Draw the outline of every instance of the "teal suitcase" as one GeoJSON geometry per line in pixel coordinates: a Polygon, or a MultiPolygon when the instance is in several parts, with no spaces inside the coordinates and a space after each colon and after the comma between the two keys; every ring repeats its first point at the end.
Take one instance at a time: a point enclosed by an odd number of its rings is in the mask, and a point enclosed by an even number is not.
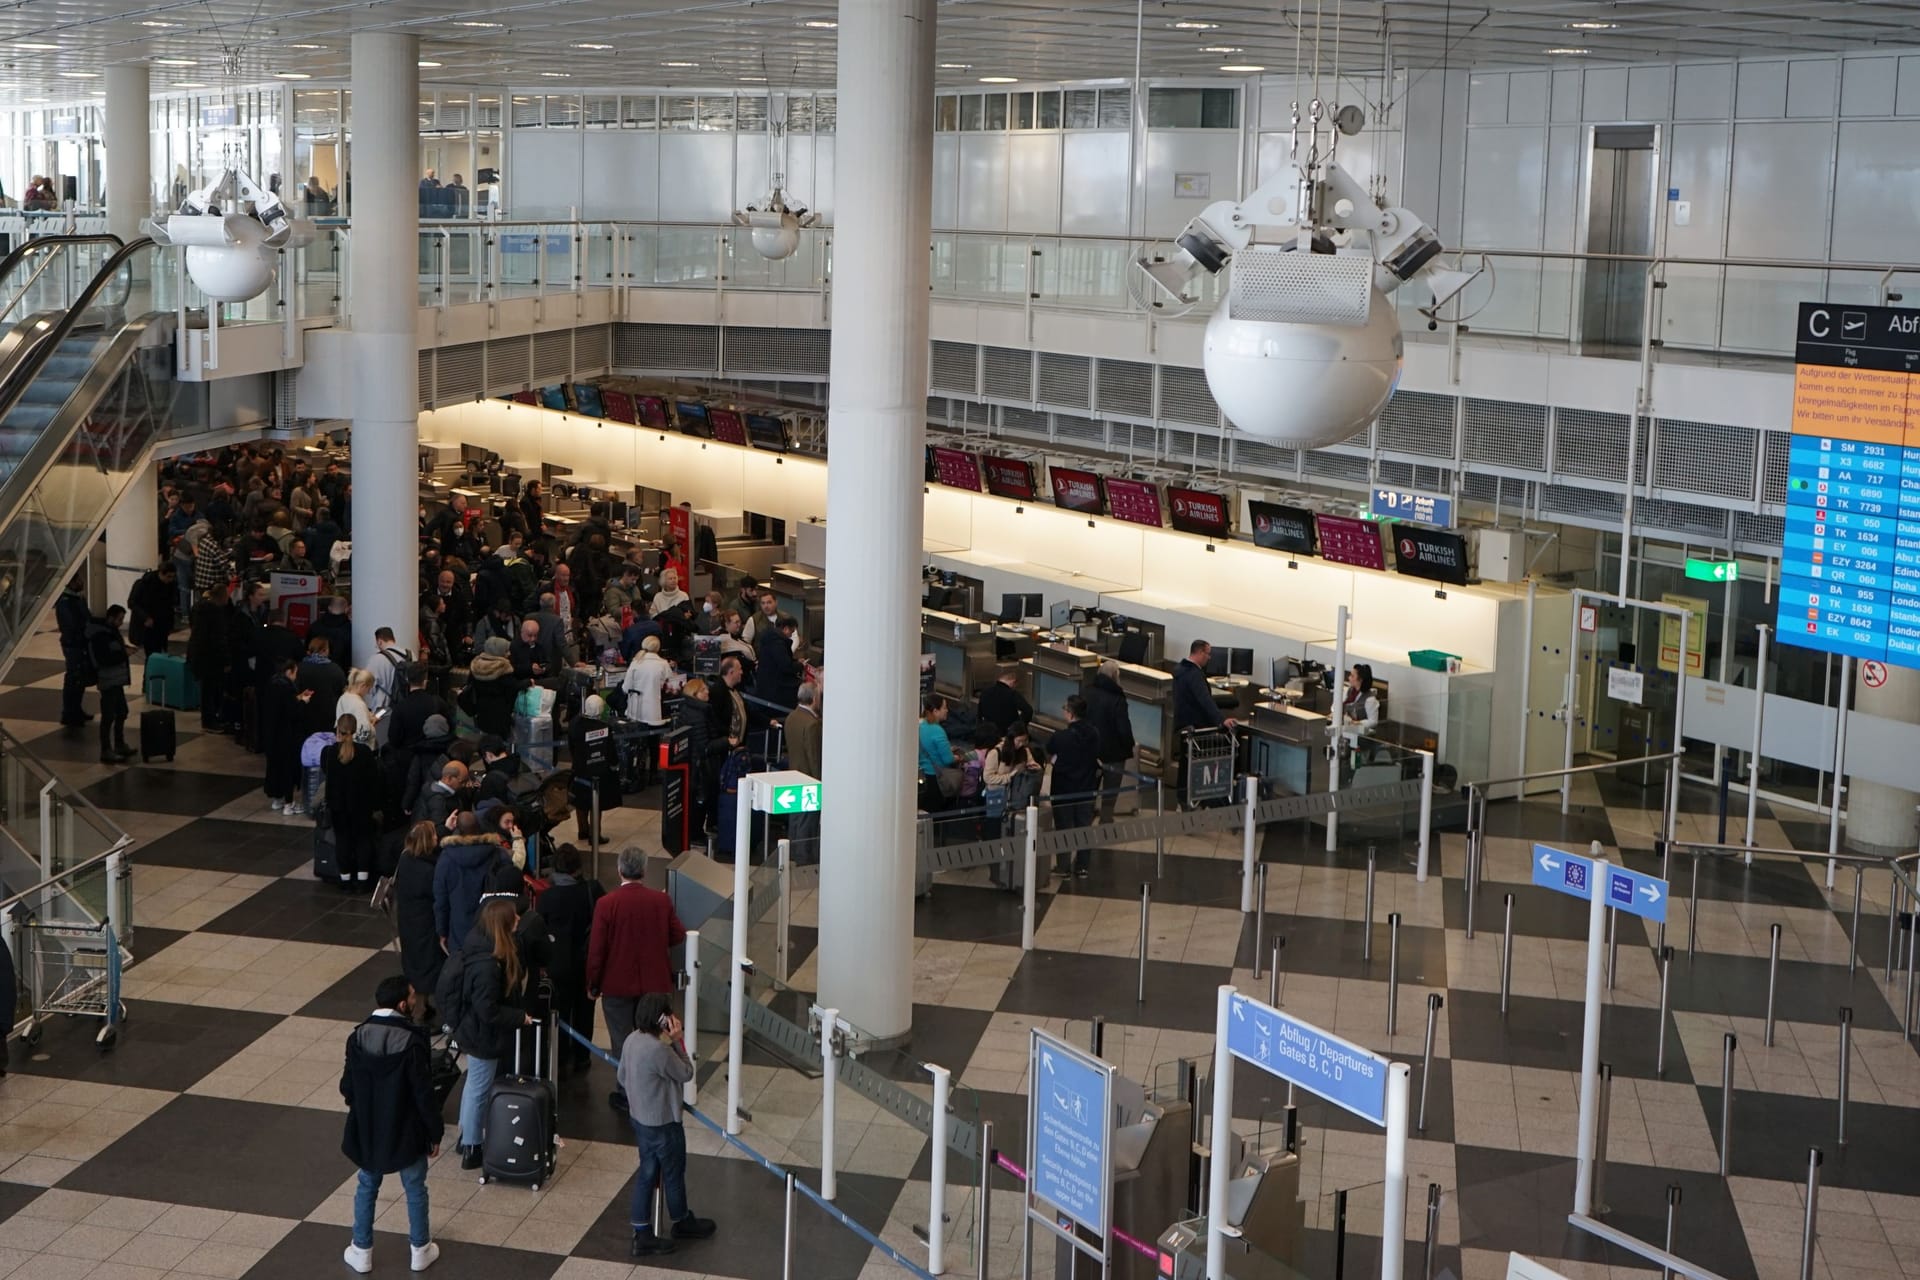
{"type": "Polygon", "coordinates": [[[145,668],[145,697],[148,703],[177,710],[192,710],[199,708],[200,702],[198,686],[183,657],[175,654],[153,654],[148,657],[145,668]]]}

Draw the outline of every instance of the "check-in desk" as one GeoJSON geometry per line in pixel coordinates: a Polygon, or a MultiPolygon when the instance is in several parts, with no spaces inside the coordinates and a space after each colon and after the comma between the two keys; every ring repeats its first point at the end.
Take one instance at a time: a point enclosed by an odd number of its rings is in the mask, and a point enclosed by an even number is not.
{"type": "Polygon", "coordinates": [[[1136,746],[1139,769],[1143,776],[1171,779],[1175,776],[1178,756],[1173,725],[1173,673],[1146,666],[1119,662],[1117,680],[1126,698],[1129,717],[1136,746]]]}
{"type": "Polygon", "coordinates": [[[800,634],[817,650],[823,645],[826,633],[825,616],[825,578],[812,568],[796,563],[782,563],[773,565],[770,586],[781,612],[789,614],[797,620],[800,634]]]}
{"type": "Polygon", "coordinates": [[[1064,728],[1063,707],[1068,696],[1082,694],[1088,681],[1102,659],[1098,653],[1064,644],[1036,645],[1031,656],[1021,661],[1021,690],[1033,705],[1033,724],[1048,733],[1064,728]]]}
{"type": "Polygon", "coordinates": [[[1330,721],[1327,715],[1287,702],[1271,701],[1256,703],[1251,718],[1250,768],[1270,794],[1285,795],[1324,791],[1327,786],[1327,750],[1330,721]]]}
{"type": "Polygon", "coordinates": [[[976,691],[995,679],[997,669],[993,626],[959,615],[928,609],[922,609],[922,651],[934,657],[934,691],[952,699],[971,701],[976,691]]]}

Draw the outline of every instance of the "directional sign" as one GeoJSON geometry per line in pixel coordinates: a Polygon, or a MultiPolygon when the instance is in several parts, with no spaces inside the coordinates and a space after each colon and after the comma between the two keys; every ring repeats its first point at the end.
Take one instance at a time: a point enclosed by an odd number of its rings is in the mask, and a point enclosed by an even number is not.
{"type": "Polygon", "coordinates": [[[818,812],[821,807],[821,787],[817,783],[778,786],[772,789],[769,811],[778,814],[818,812]]]}
{"type": "Polygon", "coordinates": [[[1106,1235],[1112,1173],[1112,1067],[1036,1029],[1030,1043],[1030,1122],[1031,1192],[1097,1235],[1106,1235]]]}
{"type": "Polygon", "coordinates": [[[1229,1052],[1251,1065],[1300,1086],[1377,1125],[1384,1126],[1389,1061],[1361,1047],[1237,992],[1231,999],[1228,1041],[1229,1052]]]}
{"type": "Polygon", "coordinates": [[[748,775],[745,781],[750,787],[751,805],[756,810],[781,815],[816,812],[820,810],[823,796],[819,780],[797,770],[778,770],[748,775]]]}
{"type": "MultiPolygon", "coordinates": [[[[1601,891],[1607,906],[1661,923],[1667,919],[1668,884],[1663,880],[1623,867],[1607,865],[1606,882],[1601,891]]],[[[1537,843],[1533,848],[1533,884],[1583,900],[1590,900],[1595,888],[1595,864],[1593,860],[1537,843]]]]}
{"type": "Polygon", "coordinates": [[[1738,563],[1733,561],[1719,562],[1688,558],[1685,563],[1685,576],[1689,579],[1718,582],[1732,582],[1738,579],[1738,563]]]}
{"type": "Polygon", "coordinates": [[[1448,497],[1412,491],[1387,488],[1374,488],[1370,500],[1370,515],[1376,519],[1393,519],[1406,520],[1446,528],[1452,524],[1452,500],[1448,497]]]}

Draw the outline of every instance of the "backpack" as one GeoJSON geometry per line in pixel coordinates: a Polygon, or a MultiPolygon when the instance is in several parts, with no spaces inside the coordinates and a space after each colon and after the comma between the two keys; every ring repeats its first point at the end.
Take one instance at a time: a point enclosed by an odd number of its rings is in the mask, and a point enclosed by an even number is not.
{"type": "Polygon", "coordinates": [[[961,766],[962,776],[960,795],[967,798],[980,796],[983,789],[983,765],[984,753],[977,749],[970,753],[961,766]]]}
{"type": "Polygon", "coordinates": [[[465,998],[464,961],[462,949],[457,947],[447,955],[434,991],[434,1004],[442,1024],[450,1028],[457,1028],[466,1016],[465,998]]]}

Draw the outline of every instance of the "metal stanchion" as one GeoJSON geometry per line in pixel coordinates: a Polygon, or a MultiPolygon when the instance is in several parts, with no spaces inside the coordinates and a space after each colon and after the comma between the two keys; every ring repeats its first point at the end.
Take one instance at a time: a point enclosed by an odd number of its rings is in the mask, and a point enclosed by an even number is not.
{"type": "Polygon", "coordinates": [[[1734,1058],[1737,1047],[1737,1037],[1729,1031],[1723,1035],[1723,1059],[1719,1172],[1723,1178],[1729,1176],[1731,1164],[1731,1127],[1733,1104],[1733,1082],[1734,1058]]]}
{"type": "Polygon", "coordinates": [[[838,1067],[838,1009],[820,1009],[820,1046],[823,1060],[821,1128],[821,1172],[820,1195],[830,1202],[837,1195],[836,1166],[836,1110],[838,1067]]]}
{"type": "Polygon", "coordinates": [[[1616,909],[1609,907],[1607,911],[1607,937],[1606,986],[1609,991],[1613,990],[1616,982],[1618,953],[1617,948],[1618,914],[1616,909]]]}
{"type": "Polygon", "coordinates": [[[1140,930],[1137,987],[1136,998],[1137,1002],[1144,1002],[1148,951],[1150,899],[1151,882],[1142,882],[1140,902],[1140,930]]]}
{"type": "Polygon", "coordinates": [[[982,1119],[979,1128],[980,1175],[977,1190],[977,1211],[975,1237],[976,1280],[987,1280],[988,1275],[991,1234],[991,1172],[995,1163],[994,1128],[993,1121],[982,1119]]]}
{"type": "Polygon", "coordinates": [[[1433,1280],[1441,1196],[1440,1184],[1429,1182],[1426,1209],[1426,1226],[1423,1267],[1423,1280],[1433,1280]]]}
{"type": "Polygon", "coordinates": [[[1103,1058],[1105,1021],[1103,1016],[1094,1014],[1090,1024],[1090,1051],[1095,1058],[1103,1058]]]}
{"type": "Polygon", "coordinates": [[[1902,1025],[1903,1036],[1909,1038],[1913,1035],[1916,956],[1916,945],[1920,943],[1920,912],[1910,911],[1908,915],[1908,955],[1902,1025]]]}
{"type": "MultiPolygon", "coordinates": [[[[1673,1252],[1675,1243],[1675,1225],[1677,1208],[1682,1199],[1682,1187],[1676,1183],[1668,1183],[1666,1190],[1667,1204],[1664,1249],[1670,1256],[1673,1252]]],[[[1661,1270],[1662,1280],[1672,1280],[1672,1269],[1663,1266],[1661,1270]]]]}
{"type": "Polygon", "coordinates": [[[1891,887],[1889,908],[1887,953],[1885,968],[1885,979],[1888,984],[1892,984],[1897,951],[1896,940],[1899,932],[1898,925],[1905,892],[1904,887],[1897,873],[1891,875],[1891,887]]]}
{"type": "Polygon", "coordinates": [[[1690,960],[1696,953],[1699,873],[1701,858],[1696,852],[1693,856],[1688,904],[1688,936],[1687,949],[1690,960]]]}
{"type": "Polygon", "coordinates": [[[1839,1009],[1839,1034],[1837,1112],[1837,1144],[1843,1148],[1847,1142],[1846,1121],[1849,1096],[1852,1008],[1844,1006],[1839,1009]]]}
{"type": "Polygon", "coordinates": [[[1155,778],[1155,836],[1156,878],[1164,876],[1164,829],[1162,824],[1164,816],[1164,779],[1155,778]]]}
{"type": "Polygon", "coordinates": [[[1801,1280],[1812,1280],[1814,1272],[1814,1259],[1817,1236],[1818,1197],[1820,1182],[1820,1168],[1823,1162],[1823,1154],[1819,1148],[1809,1148],[1808,1165],[1800,1272],[1801,1280]]]}
{"type": "Polygon", "coordinates": [[[1348,1190],[1341,1189],[1335,1192],[1334,1216],[1334,1253],[1333,1280],[1344,1280],[1344,1265],[1346,1238],[1348,1190]]]}
{"type": "Polygon", "coordinates": [[[1428,1013],[1425,1034],[1421,1085],[1416,1127],[1419,1131],[1424,1132],[1432,1062],[1435,1044],[1436,1028],[1438,1014],[1444,1003],[1442,995],[1431,992],[1427,998],[1428,1013]]]}
{"type": "Polygon", "coordinates": [[[1500,984],[1500,1012],[1504,1015],[1508,1012],[1511,985],[1513,906],[1514,901],[1512,893],[1505,893],[1504,898],[1504,916],[1501,955],[1500,984]]]}
{"type": "Polygon", "coordinates": [[[1862,907],[1864,868],[1856,864],[1854,868],[1854,878],[1851,921],[1849,933],[1849,974],[1855,973],[1858,965],[1858,944],[1862,907]]]}
{"type": "Polygon", "coordinates": [[[783,1280],[792,1280],[795,1231],[795,1174],[787,1171],[784,1181],[785,1229],[784,1230],[781,1273],[783,1280]]]}
{"type": "Polygon", "coordinates": [[[947,1168],[951,1073],[945,1067],[929,1064],[926,1068],[932,1078],[932,1128],[930,1147],[930,1201],[928,1221],[928,1272],[936,1277],[945,1273],[947,1168]]]}
{"type": "Polygon", "coordinates": [[[1672,946],[1662,946],[1659,957],[1660,973],[1660,1000],[1657,1032],[1656,1077],[1664,1077],[1667,1040],[1667,1029],[1670,1007],[1670,978],[1674,952],[1672,946]]]}
{"type": "Polygon", "coordinates": [[[1610,1119],[1610,1100],[1613,1071],[1611,1064],[1602,1061],[1598,1069],[1598,1092],[1593,1179],[1593,1211],[1596,1215],[1608,1212],[1609,1208],[1604,1199],[1604,1188],[1610,1119]]]}
{"type": "Polygon", "coordinates": [[[1763,1043],[1765,1047],[1773,1048],[1775,1036],[1775,1004],[1782,929],[1779,923],[1770,925],[1770,949],[1763,1043]]]}
{"type": "Polygon", "coordinates": [[[1191,1214],[1198,1215],[1203,1212],[1207,1183],[1203,1175],[1202,1152],[1209,1150],[1204,1141],[1204,1126],[1209,1106],[1200,1096],[1198,1059],[1191,1059],[1186,1063],[1185,1082],[1185,1097],[1190,1105],[1189,1193],[1187,1207],[1191,1214]]]}
{"type": "MultiPolygon", "coordinates": [[[[1671,842],[1663,838],[1656,837],[1655,846],[1661,861],[1661,879],[1671,885],[1671,842]]],[[[1666,943],[1666,922],[1664,917],[1657,926],[1655,945],[1656,954],[1666,943]]]]}
{"type": "Polygon", "coordinates": [[[776,977],[784,984],[789,980],[789,948],[791,880],[790,840],[783,838],[777,844],[779,885],[775,951],[776,959],[776,977]]]}
{"type": "Polygon", "coordinates": [[[1367,854],[1363,930],[1363,960],[1371,961],[1371,940],[1375,898],[1375,884],[1377,851],[1376,846],[1369,844],[1367,854]]]}
{"type": "Polygon", "coordinates": [[[1390,942],[1388,985],[1387,1035],[1390,1039],[1395,1033],[1397,1021],[1397,997],[1400,913],[1395,912],[1388,915],[1390,942]]]}
{"type": "Polygon", "coordinates": [[[1470,941],[1475,935],[1475,912],[1477,896],[1479,841],[1476,835],[1469,833],[1464,872],[1465,881],[1464,888],[1466,913],[1465,926],[1465,935],[1470,941]]]}
{"type": "Polygon", "coordinates": [[[1264,932],[1264,918],[1268,871],[1267,863],[1260,862],[1256,867],[1253,962],[1253,978],[1262,976],[1264,932]]]}
{"type": "Polygon", "coordinates": [[[1282,951],[1285,945],[1285,935],[1278,935],[1272,943],[1268,973],[1269,981],[1269,1004],[1277,1009],[1280,1005],[1280,960],[1282,951]]]}

